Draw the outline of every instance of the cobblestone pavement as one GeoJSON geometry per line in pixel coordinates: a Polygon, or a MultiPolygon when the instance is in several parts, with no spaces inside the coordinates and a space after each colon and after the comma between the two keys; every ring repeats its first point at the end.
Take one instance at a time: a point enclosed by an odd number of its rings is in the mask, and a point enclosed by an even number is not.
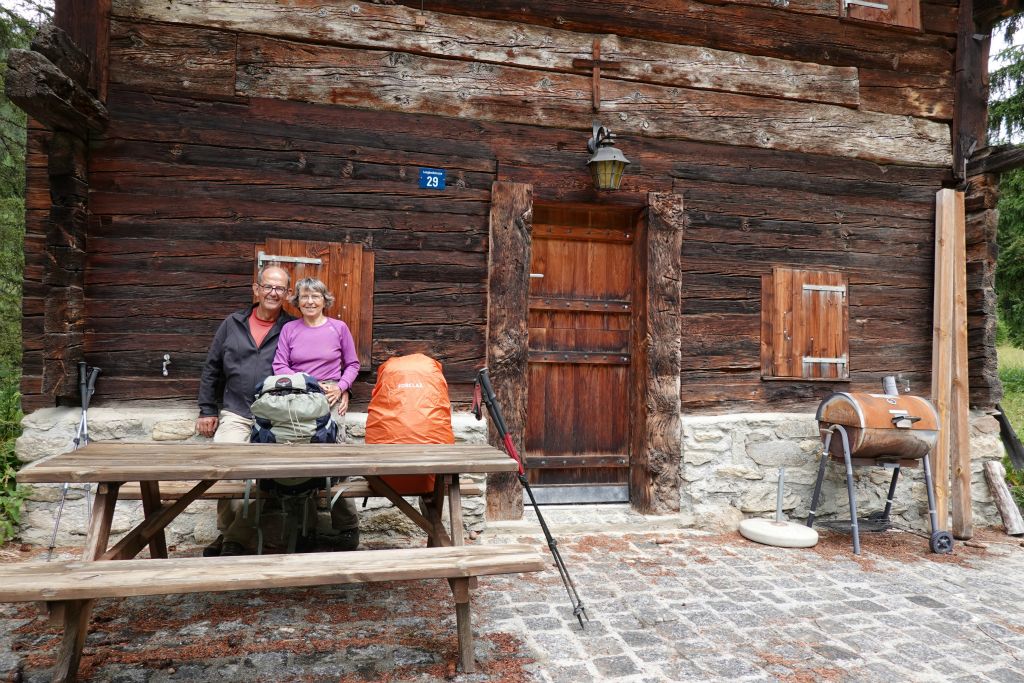
{"type": "MultiPolygon", "coordinates": [[[[539,681],[554,683],[603,680],[629,682],[678,681],[1001,681],[1024,681],[1024,609],[1021,605],[1024,553],[1019,541],[996,532],[980,532],[972,546],[958,545],[953,556],[931,555],[923,538],[900,532],[864,535],[862,556],[853,556],[847,535],[826,532],[815,549],[791,550],[755,545],[733,533],[716,535],[677,529],[668,518],[644,519],[622,510],[573,509],[546,513],[591,619],[581,631],[556,572],[481,579],[474,610],[478,674],[455,673],[454,615],[446,583],[439,581],[99,601],[83,659],[82,680],[113,681],[539,681]]],[[[60,636],[28,605],[0,605],[0,680],[45,681],[60,636]]],[[[494,526],[476,542],[541,542],[532,519],[494,526]]]]}

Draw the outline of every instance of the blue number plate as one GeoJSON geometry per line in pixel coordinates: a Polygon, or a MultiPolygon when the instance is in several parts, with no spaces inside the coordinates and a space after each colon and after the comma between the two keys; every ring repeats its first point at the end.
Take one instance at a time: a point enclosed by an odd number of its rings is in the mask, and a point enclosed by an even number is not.
{"type": "Polygon", "coordinates": [[[419,171],[419,187],[422,189],[443,190],[446,186],[446,172],[442,169],[421,168],[419,171]]]}

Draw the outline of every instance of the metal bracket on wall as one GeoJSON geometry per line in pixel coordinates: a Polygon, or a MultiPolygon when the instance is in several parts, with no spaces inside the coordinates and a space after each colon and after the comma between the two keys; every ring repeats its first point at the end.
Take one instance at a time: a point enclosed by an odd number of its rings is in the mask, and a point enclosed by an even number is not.
{"type": "Polygon", "coordinates": [[[285,263],[307,264],[312,265],[322,265],[322,259],[318,258],[303,257],[279,255],[269,255],[261,250],[258,252],[257,269],[262,268],[264,263],[272,262],[285,263]]]}
{"type": "Polygon", "coordinates": [[[886,3],[876,2],[871,2],[867,0],[843,0],[843,11],[844,15],[848,15],[850,6],[853,5],[888,11],[890,6],[886,3]]]}

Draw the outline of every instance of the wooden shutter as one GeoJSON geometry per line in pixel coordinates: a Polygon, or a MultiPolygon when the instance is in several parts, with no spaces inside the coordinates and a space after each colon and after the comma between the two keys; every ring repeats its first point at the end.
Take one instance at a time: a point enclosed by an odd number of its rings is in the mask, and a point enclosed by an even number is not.
{"type": "Polygon", "coordinates": [[[848,341],[848,298],[847,277],[841,273],[826,271],[815,271],[776,267],[770,275],[762,276],[762,374],[766,377],[844,379],[849,376],[848,341]]]}
{"type": "Polygon", "coordinates": [[[920,6],[919,0],[867,0],[875,4],[882,4],[887,5],[889,9],[884,9],[854,4],[847,4],[846,0],[838,0],[840,9],[840,16],[849,19],[887,25],[917,31],[922,29],[920,6]]]}
{"type": "MultiPolygon", "coordinates": [[[[347,323],[354,339],[360,364],[365,371],[370,369],[372,341],[374,266],[374,253],[358,244],[268,238],[264,244],[255,246],[254,272],[258,272],[261,262],[275,261],[274,256],[282,257],[279,263],[290,273],[292,285],[304,277],[315,277],[323,281],[336,299],[328,314],[347,323]],[[320,264],[303,262],[303,259],[320,260],[320,264]]],[[[284,309],[296,317],[301,315],[289,302],[284,309]]]]}

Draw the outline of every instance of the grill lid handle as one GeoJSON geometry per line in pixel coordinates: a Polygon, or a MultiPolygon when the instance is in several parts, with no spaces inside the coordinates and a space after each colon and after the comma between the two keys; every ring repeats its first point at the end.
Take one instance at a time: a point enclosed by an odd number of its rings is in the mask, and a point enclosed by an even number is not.
{"type": "Polygon", "coordinates": [[[896,428],[908,429],[912,427],[913,423],[920,421],[922,418],[918,416],[902,415],[894,415],[891,420],[893,424],[896,428]]]}

